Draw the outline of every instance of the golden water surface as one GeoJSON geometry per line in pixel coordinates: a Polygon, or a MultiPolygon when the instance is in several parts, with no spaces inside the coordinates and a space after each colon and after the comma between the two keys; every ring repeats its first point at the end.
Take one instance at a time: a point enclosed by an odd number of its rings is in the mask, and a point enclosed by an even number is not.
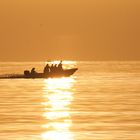
{"type": "MultiPolygon", "coordinates": [[[[140,62],[75,62],[79,69],[73,76],[67,78],[41,79],[12,79],[0,80],[0,140],[139,140],[140,138],[140,66],[140,62]]],[[[10,64],[0,63],[1,68],[0,72],[3,73],[13,69],[20,71],[30,63],[9,63],[10,64]]],[[[39,68],[44,64],[37,62],[32,64],[39,68]]],[[[65,63],[65,67],[69,65],[74,63],[65,63]]]]}

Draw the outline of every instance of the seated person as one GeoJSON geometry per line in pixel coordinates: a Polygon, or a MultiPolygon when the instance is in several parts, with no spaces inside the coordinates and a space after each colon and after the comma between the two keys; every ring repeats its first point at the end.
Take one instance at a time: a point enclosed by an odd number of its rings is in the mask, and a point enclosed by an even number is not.
{"type": "Polygon", "coordinates": [[[53,63],[50,67],[50,72],[54,72],[54,65],[53,63]]]}
{"type": "Polygon", "coordinates": [[[46,73],[49,73],[50,71],[50,67],[48,63],[44,68],[44,72],[43,70],[44,74],[46,73]]]}
{"type": "Polygon", "coordinates": [[[35,68],[32,68],[31,71],[31,75],[33,75],[37,73],[35,70],[35,68]]]}

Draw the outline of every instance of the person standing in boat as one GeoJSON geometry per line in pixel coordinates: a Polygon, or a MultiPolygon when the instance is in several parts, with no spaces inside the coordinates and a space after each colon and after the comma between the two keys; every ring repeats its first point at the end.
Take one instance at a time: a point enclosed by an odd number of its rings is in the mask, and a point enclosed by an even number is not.
{"type": "Polygon", "coordinates": [[[50,71],[50,67],[48,63],[44,68],[44,72],[43,70],[44,74],[48,74],[50,71]]]}
{"type": "Polygon", "coordinates": [[[58,70],[63,70],[62,61],[62,59],[58,65],[58,70]]]}

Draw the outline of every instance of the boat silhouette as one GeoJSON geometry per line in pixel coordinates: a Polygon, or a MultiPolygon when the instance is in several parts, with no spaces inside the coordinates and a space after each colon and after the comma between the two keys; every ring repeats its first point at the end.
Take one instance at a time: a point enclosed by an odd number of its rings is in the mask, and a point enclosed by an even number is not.
{"type": "Polygon", "coordinates": [[[2,75],[1,74],[0,79],[14,79],[23,78],[30,79],[34,78],[32,79],[39,78],[45,78],[43,79],[50,78],[55,78],[64,77],[68,77],[74,74],[78,69],[79,68],[73,68],[69,69],[65,69],[53,71],[46,73],[36,73],[32,74],[28,71],[24,71],[24,74],[10,74],[2,75]]]}

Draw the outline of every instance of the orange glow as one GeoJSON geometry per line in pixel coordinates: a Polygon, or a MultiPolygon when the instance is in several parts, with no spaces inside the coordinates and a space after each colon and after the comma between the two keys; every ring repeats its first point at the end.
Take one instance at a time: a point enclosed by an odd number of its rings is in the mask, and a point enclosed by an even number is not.
{"type": "Polygon", "coordinates": [[[140,53],[140,43],[139,39],[140,35],[140,0],[72,0],[39,0],[0,0],[0,60],[7,61],[15,61],[19,60],[26,61],[32,61],[59,60],[104,60],[139,60],[140,58],[139,51],[140,53]]]}

